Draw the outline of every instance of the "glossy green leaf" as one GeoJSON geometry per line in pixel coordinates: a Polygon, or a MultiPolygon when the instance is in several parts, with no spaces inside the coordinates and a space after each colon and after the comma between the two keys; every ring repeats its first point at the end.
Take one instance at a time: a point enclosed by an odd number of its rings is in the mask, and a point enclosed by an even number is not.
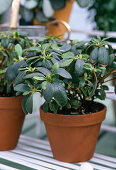
{"type": "Polygon", "coordinates": [[[7,38],[3,38],[1,41],[1,45],[5,48],[7,48],[9,43],[9,39],[7,38]]]}
{"type": "Polygon", "coordinates": [[[70,100],[70,104],[75,107],[78,108],[81,106],[81,102],[78,100],[72,99],[74,100],[70,100]]]}
{"type": "Polygon", "coordinates": [[[41,80],[39,81],[44,80],[46,79],[43,77],[38,76],[34,76],[33,79],[36,80],[41,80]]]}
{"type": "Polygon", "coordinates": [[[48,103],[46,102],[45,101],[42,107],[43,110],[46,114],[48,111],[48,103]]]}
{"type": "Polygon", "coordinates": [[[34,16],[34,11],[26,8],[23,8],[21,11],[21,17],[27,22],[31,22],[33,20],[34,16]]]}
{"type": "Polygon", "coordinates": [[[33,111],[33,95],[31,95],[27,98],[26,105],[26,109],[28,113],[32,113],[33,111]]]}
{"type": "Polygon", "coordinates": [[[98,54],[98,61],[100,64],[107,65],[109,64],[109,55],[108,51],[105,47],[101,47],[100,49],[99,47],[98,54]]]}
{"type": "Polygon", "coordinates": [[[42,89],[45,90],[47,85],[47,81],[43,81],[45,82],[42,82],[42,89]]]}
{"type": "Polygon", "coordinates": [[[44,74],[45,75],[50,74],[51,76],[51,72],[46,68],[42,67],[38,67],[38,71],[44,74]]]}
{"type": "Polygon", "coordinates": [[[79,76],[83,74],[84,70],[84,60],[80,59],[78,59],[75,64],[75,70],[76,72],[79,76]]]}
{"type": "Polygon", "coordinates": [[[79,6],[83,8],[88,6],[91,0],[76,0],[79,5],[79,6]]]}
{"type": "Polygon", "coordinates": [[[24,76],[24,79],[34,78],[32,77],[36,76],[41,76],[39,77],[44,76],[40,73],[36,73],[38,72],[34,73],[31,73],[24,76]]]}
{"type": "Polygon", "coordinates": [[[71,58],[69,59],[73,58],[72,59],[74,58],[74,54],[71,52],[65,52],[67,53],[63,53],[62,58],[71,58]]]}
{"type": "Polygon", "coordinates": [[[43,12],[44,11],[39,11],[36,13],[36,17],[37,21],[42,22],[48,22],[49,19],[46,17],[45,16],[43,12]]]}
{"type": "Polygon", "coordinates": [[[70,79],[72,78],[71,74],[66,71],[66,70],[62,68],[58,68],[54,73],[55,74],[60,75],[60,76],[65,78],[70,79]]]}
{"type": "Polygon", "coordinates": [[[53,86],[52,84],[48,82],[46,86],[46,88],[47,89],[43,90],[43,94],[44,98],[47,102],[50,102],[52,99],[54,91],[53,86]]]}
{"type": "Polygon", "coordinates": [[[54,101],[50,103],[49,104],[50,109],[53,113],[57,113],[58,108],[58,104],[54,101]]]}
{"type": "Polygon", "coordinates": [[[59,67],[59,64],[57,63],[55,63],[52,68],[52,72],[54,73],[59,67]]]}
{"type": "Polygon", "coordinates": [[[22,108],[24,113],[27,114],[28,114],[27,110],[26,109],[26,104],[28,97],[29,96],[24,96],[22,102],[22,108]]]}
{"type": "Polygon", "coordinates": [[[51,3],[54,10],[59,10],[65,7],[66,3],[66,0],[50,0],[51,3]]]}
{"type": "Polygon", "coordinates": [[[73,59],[71,59],[64,61],[61,65],[61,67],[64,67],[70,65],[72,63],[73,59]]]}
{"type": "Polygon", "coordinates": [[[114,54],[110,54],[109,57],[109,66],[111,66],[113,62],[114,58],[114,54]]]}
{"type": "Polygon", "coordinates": [[[24,91],[29,91],[30,89],[30,87],[28,85],[24,84],[21,83],[21,84],[16,85],[14,88],[15,91],[26,92],[24,91]]]}
{"type": "Polygon", "coordinates": [[[54,98],[58,105],[60,106],[64,106],[66,104],[67,100],[67,95],[65,89],[61,83],[55,83],[53,84],[54,88],[54,98]]]}
{"type": "Polygon", "coordinates": [[[18,44],[15,46],[15,50],[20,58],[22,55],[22,48],[20,44],[18,44]]]}
{"type": "Polygon", "coordinates": [[[93,49],[90,55],[90,59],[91,63],[96,63],[98,59],[98,53],[99,49],[98,48],[94,48],[96,49],[93,49]]]}

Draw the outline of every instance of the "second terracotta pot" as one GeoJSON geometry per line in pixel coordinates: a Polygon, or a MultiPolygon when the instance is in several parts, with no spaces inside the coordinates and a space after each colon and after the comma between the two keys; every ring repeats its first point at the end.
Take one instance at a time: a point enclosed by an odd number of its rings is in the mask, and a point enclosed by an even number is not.
{"type": "Polygon", "coordinates": [[[24,121],[25,115],[22,109],[21,103],[22,101],[22,97],[0,97],[0,151],[12,150],[13,149],[16,147],[19,137],[20,133],[21,133],[22,127],[24,121]]]}
{"type": "Polygon", "coordinates": [[[44,122],[47,131],[48,139],[49,139],[54,158],[60,161],[67,162],[83,162],[88,160],[91,159],[94,153],[98,136],[100,128],[101,123],[105,118],[106,112],[106,108],[103,104],[103,110],[95,113],[83,115],[65,115],[49,113],[44,113],[42,109],[40,109],[40,114],[41,118],[44,122]]]}
{"type": "MultiPolygon", "coordinates": [[[[72,8],[74,1],[75,0],[69,0],[71,1],[67,1],[66,4],[65,8],[64,8],[60,10],[56,10],[54,14],[54,18],[57,20],[62,20],[68,23],[69,21],[70,16],[72,8]]],[[[65,34],[65,33],[67,30],[65,26],[59,23],[58,25],[56,24],[50,24],[48,30],[48,35],[52,35],[55,36],[63,34],[65,34]]],[[[33,22],[35,26],[36,25],[46,25],[49,23],[46,23],[38,22],[35,18],[33,22]]],[[[62,39],[64,38],[64,35],[63,35],[58,38],[62,39]]]]}

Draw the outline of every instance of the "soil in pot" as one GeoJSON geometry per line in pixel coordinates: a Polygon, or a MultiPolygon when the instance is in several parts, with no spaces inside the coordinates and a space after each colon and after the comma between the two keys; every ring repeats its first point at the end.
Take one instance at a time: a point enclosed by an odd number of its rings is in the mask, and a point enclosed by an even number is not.
{"type": "Polygon", "coordinates": [[[22,109],[21,103],[22,101],[22,97],[0,97],[0,151],[11,150],[15,148],[17,144],[22,127],[24,121],[25,115],[22,109]]]}
{"type": "Polygon", "coordinates": [[[68,115],[58,114],[48,113],[44,113],[42,109],[40,109],[40,112],[41,118],[44,122],[47,131],[48,139],[49,139],[54,158],[60,161],[67,162],[83,162],[88,160],[92,158],[95,149],[98,136],[101,124],[101,123],[105,118],[106,112],[106,108],[103,104],[99,104],[101,108],[104,108],[100,111],[96,111],[98,112],[82,115],[68,115]]]}

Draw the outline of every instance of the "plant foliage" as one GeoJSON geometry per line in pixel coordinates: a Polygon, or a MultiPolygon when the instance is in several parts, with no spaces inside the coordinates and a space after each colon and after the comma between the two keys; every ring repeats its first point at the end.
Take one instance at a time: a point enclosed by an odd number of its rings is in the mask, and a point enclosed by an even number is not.
{"type": "Polygon", "coordinates": [[[40,38],[38,44],[34,46],[27,49],[23,50],[23,55],[26,64],[20,67],[20,72],[14,82],[14,88],[19,94],[23,94],[24,98],[23,103],[23,110],[27,113],[31,113],[32,107],[33,93],[38,92],[44,97],[45,101],[43,105],[43,110],[46,112],[61,113],[59,112],[64,111],[64,113],[75,114],[78,110],[80,114],[86,113],[82,106],[88,101],[94,101],[95,99],[99,99],[104,100],[106,96],[105,91],[109,88],[104,84],[106,78],[113,73],[116,72],[116,57],[114,53],[112,48],[106,40],[98,37],[87,42],[70,41],[69,43],[60,41],[56,37],[48,36],[50,37],[40,38]]]}
{"type": "Polygon", "coordinates": [[[22,54],[22,50],[28,47],[29,48],[32,43],[30,41],[27,37],[27,36],[20,34],[17,32],[9,32],[8,34],[2,33],[0,35],[0,96],[14,96],[15,94],[14,90],[13,92],[13,87],[12,82],[15,77],[16,77],[19,72],[18,69],[24,62],[24,60],[22,54]],[[10,64],[11,65],[13,66],[11,68],[10,64]],[[8,68],[9,65],[10,67],[8,68]]]}

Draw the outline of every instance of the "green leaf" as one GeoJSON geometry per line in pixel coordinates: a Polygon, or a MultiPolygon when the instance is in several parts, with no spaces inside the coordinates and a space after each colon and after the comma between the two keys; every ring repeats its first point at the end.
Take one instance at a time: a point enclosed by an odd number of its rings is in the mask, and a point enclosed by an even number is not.
{"type": "Polygon", "coordinates": [[[71,49],[71,45],[67,43],[64,43],[62,47],[59,49],[65,52],[70,50],[71,49]]]}
{"type": "Polygon", "coordinates": [[[22,48],[20,44],[16,44],[18,45],[15,45],[15,50],[20,58],[22,55],[22,48]]]}
{"type": "Polygon", "coordinates": [[[2,37],[1,44],[4,48],[7,48],[9,43],[9,39],[7,38],[3,38],[2,37]]]}
{"type": "Polygon", "coordinates": [[[24,91],[29,91],[30,89],[30,87],[28,85],[24,84],[19,84],[15,86],[14,89],[15,91],[26,92],[24,91]]]}
{"type": "Polygon", "coordinates": [[[43,94],[44,98],[47,102],[50,102],[52,100],[54,89],[53,90],[53,85],[52,84],[48,82],[46,86],[46,88],[47,89],[43,90],[43,94]]]}
{"type": "Polygon", "coordinates": [[[65,52],[67,53],[62,53],[64,54],[60,57],[65,58],[71,58],[69,59],[73,58],[72,59],[74,58],[74,54],[71,52],[65,52]]]}
{"type": "Polygon", "coordinates": [[[79,76],[83,74],[84,70],[84,60],[80,59],[78,59],[75,64],[75,70],[76,72],[79,76]]]}
{"type": "Polygon", "coordinates": [[[47,81],[43,81],[45,82],[42,82],[42,89],[45,90],[47,85],[47,81]]]}
{"type": "Polygon", "coordinates": [[[46,114],[48,111],[48,103],[46,102],[45,101],[42,107],[43,110],[46,114]]]}
{"type": "Polygon", "coordinates": [[[88,6],[91,0],[76,0],[79,5],[79,6],[83,8],[88,6]]]}
{"type": "Polygon", "coordinates": [[[34,51],[41,52],[41,48],[39,47],[32,47],[25,49],[24,52],[29,51],[34,51]]]}
{"type": "Polygon", "coordinates": [[[45,75],[49,74],[50,76],[51,74],[51,72],[46,68],[42,67],[38,67],[38,71],[44,74],[45,75]]]}
{"type": "Polygon", "coordinates": [[[28,75],[24,76],[24,79],[34,78],[32,77],[37,76],[44,76],[40,73],[29,73],[31,74],[26,74],[28,75]]]}
{"type": "Polygon", "coordinates": [[[70,79],[72,78],[71,74],[66,71],[66,70],[62,68],[58,68],[54,73],[55,74],[57,74],[65,78],[70,79]]]}
{"type": "Polygon", "coordinates": [[[59,67],[59,64],[57,63],[55,63],[52,68],[52,72],[54,73],[59,67]]]}
{"type": "Polygon", "coordinates": [[[68,102],[67,101],[66,108],[68,109],[72,108],[71,107],[70,103],[68,102]]]}
{"type": "Polygon", "coordinates": [[[109,57],[109,66],[111,66],[113,62],[114,58],[114,54],[110,54],[109,57]]]}
{"type": "Polygon", "coordinates": [[[16,85],[21,83],[25,80],[23,79],[26,73],[24,72],[26,71],[23,71],[19,72],[19,73],[16,78],[14,82],[15,86],[16,85]]]}
{"type": "Polygon", "coordinates": [[[81,102],[78,100],[72,99],[74,100],[70,100],[70,104],[73,106],[75,107],[73,108],[77,108],[76,109],[80,107],[81,106],[81,102]]]}
{"type": "Polygon", "coordinates": [[[44,80],[46,79],[43,77],[38,76],[34,76],[33,79],[37,80],[41,80],[39,81],[44,80]]]}
{"type": "Polygon", "coordinates": [[[90,55],[90,59],[91,63],[96,63],[98,59],[98,50],[99,52],[98,48],[97,48],[93,49],[93,50],[90,55]]]}
{"type": "Polygon", "coordinates": [[[39,11],[36,13],[36,17],[37,21],[42,22],[48,22],[49,20],[47,17],[46,18],[43,12],[44,11],[39,11]]]}
{"type": "Polygon", "coordinates": [[[6,71],[6,79],[10,82],[11,82],[16,78],[16,74],[14,70],[14,65],[13,64],[9,66],[6,71]]]}
{"type": "Polygon", "coordinates": [[[70,65],[72,63],[73,59],[71,59],[64,61],[61,65],[61,67],[64,67],[70,65]]]}
{"type": "Polygon", "coordinates": [[[6,70],[0,70],[0,74],[6,73],[6,70]]]}
{"type": "Polygon", "coordinates": [[[52,67],[52,63],[48,60],[43,60],[42,63],[42,67],[44,67],[48,69],[51,69],[52,67]]]}
{"type": "Polygon", "coordinates": [[[58,104],[54,101],[51,103],[49,103],[50,110],[54,113],[57,113],[58,108],[58,104]]]}
{"type": "Polygon", "coordinates": [[[28,113],[32,113],[33,111],[33,95],[31,95],[27,98],[26,105],[26,109],[28,113]]]}
{"type": "Polygon", "coordinates": [[[107,85],[103,85],[101,86],[103,90],[109,90],[109,87],[107,85]]]}
{"type": "Polygon", "coordinates": [[[24,6],[26,8],[30,10],[35,8],[37,5],[38,4],[36,0],[27,0],[29,1],[25,1],[24,6]]]}
{"type": "Polygon", "coordinates": [[[97,84],[97,78],[95,73],[94,72],[95,78],[93,84],[93,86],[88,98],[86,99],[88,100],[94,96],[96,90],[97,84]]]}
{"type": "Polygon", "coordinates": [[[53,44],[52,43],[51,48],[56,50],[60,50],[60,48],[57,44],[53,44]]]}
{"type": "Polygon", "coordinates": [[[66,1],[64,0],[50,0],[52,6],[54,10],[59,10],[65,7],[66,3],[66,1]]]}
{"type": "Polygon", "coordinates": [[[61,83],[57,83],[57,82],[53,84],[54,88],[54,95],[53,95],[55,100],[59,106],[64,106],[66,104],[67,100],[67,95],[65,89],[61,83]]]}
{"type": "Polygon", "coordinates": [[[24,113],[27,114],[28,114],[27,110],[26,109],[26,104],[28,97],[29,96],[24,96],[22,102],[22,108],[24,113]]]}
{"type": "Polygon", "coordinates": [[[101,47],[100,49],[99,47],[98,54],[98,61],[100,64],[107,65],[109,64],[109,55],[108,51],[105,47],[101,47]]]}
{"type": "Polygon", "coordinates": [[[31,22],[32,21],[34,17],[34,13],[33,10],[30,10],[26,8],[23,8],[21,11],[21,17],[27,22],[31,22]]]}
{"type": "Polygon", "coordinates": [[[105,100],[106,96],[106,94],[104,90],[102,89],[97,89],[96,92],[96,97],[101,100],[105,100]]]}

